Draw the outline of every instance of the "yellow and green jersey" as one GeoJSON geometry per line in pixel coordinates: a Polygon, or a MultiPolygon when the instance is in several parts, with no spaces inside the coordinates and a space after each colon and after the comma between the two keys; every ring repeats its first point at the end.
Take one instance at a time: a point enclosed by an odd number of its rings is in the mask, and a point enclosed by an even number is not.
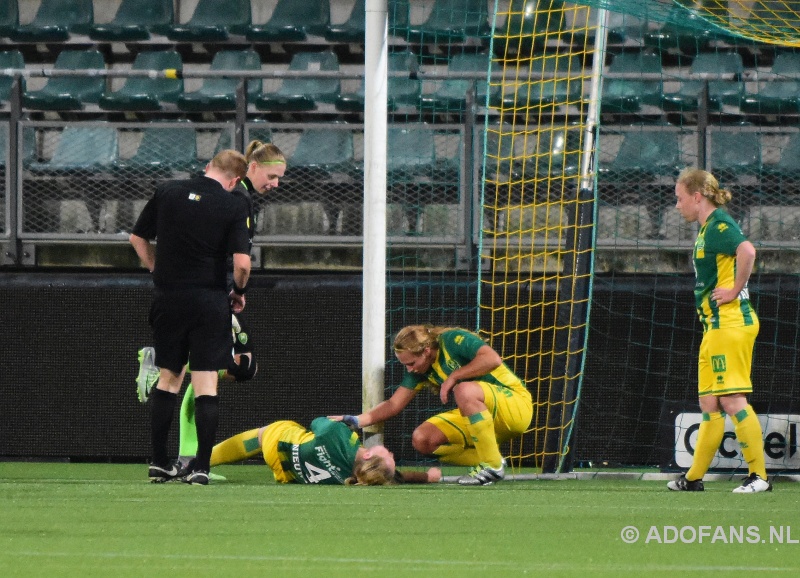
{"type": "Polygon", "coordinates": [[[333,421],[325,417],[318,417],[312,421],[310,431],[306,430],[290,435],[291,439],[282,439],[278,441],[277,450],[281,460],[281,467],[292,479],[293,483],[314,484],[342,484],[352,473],[357,451],[361,444],[358,435],[341,422],[333,421]]]}
{"type": "MultiPolygon", "coordinates": [[[[444,332],[439,339],[439,351],[436,359],[429,370],[425,374],[405,373],[399,386],[411,389],[420,390],[428,386],[436,392],[445,379],[454,371],[460,367],[469,363],[475,358],[479,349],[486,344],[477,334],[461,329],[453,329],[444,332]]],[[[526,390],[525,384],[503,363],[489,374],[470,379],[470,381],[480,381],[511,390],[526,390]]]]}
{"type": "Polygon", "coordinates": [[[709,217],[700,230],[694,246],[693,257],[696,279],[694,291],[696,308],[704,330],[748,326],[757,322],[757,317],[749,299],[749,291],[746,284],[737,298],[729,303],[719,306],[711,298],[711,292],[716,287],[733,288],[736,274],[736,251],[739,245],[746,240],[739,226],[728,213],[721,209],[716,209],[709,217]]]}

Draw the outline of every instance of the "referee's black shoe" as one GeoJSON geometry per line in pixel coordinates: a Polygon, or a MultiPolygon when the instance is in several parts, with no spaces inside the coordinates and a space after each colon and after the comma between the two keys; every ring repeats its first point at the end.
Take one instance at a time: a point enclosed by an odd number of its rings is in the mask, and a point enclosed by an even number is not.
{"type": "Polygon", "coordinates": [[[151,463],[149,466],[149,478],[152,483],[164,483],[178,478],[179,474],[179,469],[175,463],[171,463],[166,466],[160,466],[151,463]]]}
{"type": "Polygon", "coordinates": [[[209,474],[207,471],[199,470],[195,470],[180,479],[182,482],[193,485],[209,485],[209,474]]]}

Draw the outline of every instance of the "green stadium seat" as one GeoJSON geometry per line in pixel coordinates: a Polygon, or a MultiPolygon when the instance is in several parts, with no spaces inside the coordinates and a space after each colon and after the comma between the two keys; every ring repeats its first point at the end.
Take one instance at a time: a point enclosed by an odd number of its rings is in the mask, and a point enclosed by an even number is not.
{"type": "Polygon", "coordinates": [[[710,156],[711,172],[717,176],[723,187],[726,181],[734,181],[744,176],[757,177],[762,170],[761,151],[761,141],[759,132],[729,129],[724,131],[715,131],[710,133],[711,148],[710,156]]]}
{"type": "MultiPolygon", "coordinates": [[[[415,78],[389,77],[387,89],[387,109],[392,112],[401,106],[412,106],[416,107],[419,105],[421,85],[420,81],[415,78]]],[[[411,52],[399,52],[388,54],[388,71],[393,72],[408,72],[410,76],[416,75],[419,65],[418,57],[411,52]]],[[[340,94],[335,103],[336,109],[345,112],[364,112],[364,84],[362,80],[359,90],[356,92],[340,94]]]]}
{"type": "Polygon", "coordinates": [[[152,33],[164,35],[173,24],[173,0],[123,0],[110,23],[93,24],[89,32],[90,38],[97,41],[114,42],[125,42],[149,40],[152,33]]]}
{"type": "MultiPolygon", "coordinates": [[[[240,78],[229,78],[216,77],[204,79],[201,88],[192,92],[184,92],[177,100],[177,105],[180,110],[193,112],[200,111],[228,111],[236,109],[236,92],[240,78]]],[[[258,53],[252,50],[221,50],[214,55],[209,69],[213,71],[238,70],[261,70],[261,61],[258,53]]],[[[261,79],[248,79],[247,84],[247,95],[248,101],[254,101],[261,91],[261,79]]]]}
{"type": "Polygon", "coordinates": [[[448,44],[456,42],[463,42],[470,38],[489,39],[491,35],[491,27],[488,20],[488,6],[485,0],[434,0],[431,11],[425,21],[418,24],[409,24],[406,30],[406,37],[409,42],[424,44],[448,44]]]}
{"type": "Polygon", "coordinates": [[[93,20],[93,0],[42,0],[33,19],[30,23],[18,25],[6,35],[14,42],[63,42],[69,40],[71,34],[89,34],[93,20]]]}
{"type": "Polygon", "coordinates": [[[508,8],[509,15],[504,24],[500,25],[496,33],[493,46],[495,54],[501,58],[518,56],[529,56],[536,50],[543,48],[548,40],[557,40],[564,24],[563,0],[510,0],[508,8]]]}
{"type": "MultiPolygon", "coordinates": [[[[136,111],[157,111],[162,109],[162,103],[169,102],[174,103],[182,92],[184,83],[182,78],[152,78],[140,76],[127,78],[121,88],[115,92],[107,91],[100,97],[99,106],[105,110],[136,111]]],[[[161,71],[169,69],[182,70],[182,59],[179,53],[173,50],[147,51],[138,53],[132,66],[132,70],[156,70],[161,71]]]]}
{"type": "MultiPolygon", "coordinates": [[[[364,43],[365,39],[366,14],[365,7],[365,2],[356,1],[346,21],[340,24],[329,24],[324,32],[324,36],[327,41],[333,43],[364,43]]],[[[388,35],[403,35],[409,21],[409,0],[388,0],[388,35]]]]}
{"type": "Polygon", "coordinates": [[[770,71],[776,75],[786,75],[786,78],[772,78],[760,85],[757,93],[746,93],[743,98],[740,107],[743,113],[766,115],[795,115],[800,114],[800,53],[778,53],[770,71]]]}
{"type": "Polygon", "coordinates": [[[297,179],[301,180],[327,178],[333,173],[344,173],[349,174],[353,172],[354,154],[353,132],[349,129],[321,128],[311,128],[303,131],[299,139],[295,150],[287,160],[287,179],[297,179]]]}
{"type": "MultiPolygon", "coordinates": [[[[645,80],[634,78],[606,78],[603,83],[603,90],[601,100],[601,112],[606,113],[636,113],[641,111],[642,105],[660,106],[663,92],[663,82],[659,80],[645,80]]],[[[635,53],[622,53],[616,56],[608,68],[608,73],[619,74],[662,74],[661,58],[658,54],[637,52],[635,53]]]]}
{"type": "Polygon", "coordinates": [[[30,169],[33,173],[77,177],[112,169],[118,159],[118,137],[116,128],[101,126],[67,126],[63,130],[52,157],[49,161],[30,163],[30,169]]]}
{"type": "MultiPolygon", "coordinates": [[[[26,91],[23,96],[23,107],[31,109],[39,110],[62,111],[82,110],[87,103],[97,104],[106,86],[106,79],[102,76],[64,76],[50,78],[41,90],[26,91]]],[[[59,54],[54,65],[54,69],[69,70],[105,70],[105,63],[102,53],[96,50],[64,50],[59,54]]]]}
{"type": "Polygon", "coordinates": [[[467,94],[474,84],[476,89],[475,104],[480,107],[486,106],[487,93],[491,93],[490,101],[496,101],[499,97],[496,88],[489,86],[488,78],[491,56],[487,54],[456,54],[451,59],[447,68],[449,73],[475,73],[482,76],[474,80],[460,79],[444,80],[434,92],[423,92],[420,97],[420,109],[439,113],[460,112],[465,111],[467,104],[467,94]]]}
{"type": "Polygon", "coordinates": [[[254,140],[258,140],[264,143],[271,143],[273,139],[272,131],[270,127],[263,124],[265,123],[255,123],[248,126],[247,139],[248,139],[246,144],[254,140]]]}
{"type": "MultiPolygon", "coordinates": [[[[7,69],[24,69],[25,65],[22,53],[18,50],[0,51],[0,70],[7,69]]],[[[0,104],[9,101],[11,96],[11,91],[13,83],[13,77],[10,76],[0,75],[0,104]]],[[[25,77],[20,77],[22,85],[23,91],[25,87],[25,77]]]]}
{"type": "Polygon", "coordinates": [[[184,23],[175,24],[167,30],[166,35],[170,40],[186,42],[215,42],[227,40],[230,35],[244,35],[251,23],[251,6],[249,0],[198,0],[194,10],[188,21],[184,23]]]}
{"type": "MultiPolygon", "coordinates": [[[[311,111],[317,108],[318,103],[335,103],[340,91],[340,81],[336,78],[285,78],[279,90],[268,92],[263,92],[256,98],[255,105],[258,110],[285,111],[311,111]]],[[[339,63],[336,54],[330,51],[297,53],[292,57],[289,67],[289,71],[339,71],[339,63]]]]}
{"type": "Polygon", "coordinates": [[[490,97],[490,105],[511,109],[529,107],[551,107],[580,104],[583,90],[582,76],[583,70],[579,57],[565,54],[546,54],[533,57],[529,69],[532,73],[561,74],[564,78],[552,78],[521,84],[513,93],[494,96],[490,97]],[[572,74],[572,78],[565,77],[572,74]]]}
{"type": "Polygon", "coordinates": [[[569,177],[573,177],[579,174],[581,153],[581,125],[542,125],[532,134],[527,135],[520,144],[524,149],[517,154],[518,159],[514,170],[528,179],[533,178],[539,179],[569,177]]]}
{"type": "MultiPolygon", "coordinates": [[[[36,158],[36,136],[34,128],[28,128],[23,131],[23,156],[22,161],[24,167],[28,167],[36,158]]],[[[7,157],[9,150],[9,129],[8,124],[4,123],[0,125],[0,175],[5,173],[7,162],[7,157]]]]}
{"type": "Polygon", "coordinates": [[[330,22],[330,0],[305,0],[301,2],[294,0],[278,0],[269,20],[263,24],[252,24],[247,28],[246,39],[252,42],[301,42],[306,40],[309,35],[323,36],[330,22]]]}
{"type": "Polygon", "coordinates": [[[647,130],[631,130],[624,133],[623,139],[615,157],[611,162],[599,167],[598,174],[598,179],[604,181],[611,181],[617,183],[626,183],[632,186],[652,181],[660,176],[676,177],[682,165],[680,154],[679,132],[672,130],[659,131],[647,130]]]}
{"type": "Polygon", "coordinates": [[[677,52],[688,55],[693,55],[709,49],[710,42],[717,37],[709,29],[710,27],[693,11],[682,6],[676,6],[668,15],[666,21],[657,30],[643,33],[643,39],[645,46],[652,48],[660,52],[677,52]]]}
{"type": "Polygon", "coordinates": [[[739,106],[744,93],[744,83],[742,79],[744,67],[741,55],[737,53],[724,53],[712,52],[697,54],[689,70],[690,79],[683,81],[678,92],[663,94],[662,107],[667,112],[690,112],[697,111],[699,107],[699,101],[704,82],[703,77],[711,76],[715,79],[708,79],[708,100],[709,110],[721,112],[724,104],[739,106]]]}
{"type": "Polygon", "coordinates": [[[198,170],[196,130],[190,126],[185,127],[160,127],[151,125],[144,129],[140,143],[134,155],[127,159],[118,159],[115,163],[115,173],[122,178],[146,178],[163,179],[172,178],[176,173],[187,172],[191,173],[198,170]]]}
{"type": "Polygon", "coordinates": [[[0,37],[7,36],[19,26],[19,10],[17,0],[9,0],[0,4],[0,37]]]}

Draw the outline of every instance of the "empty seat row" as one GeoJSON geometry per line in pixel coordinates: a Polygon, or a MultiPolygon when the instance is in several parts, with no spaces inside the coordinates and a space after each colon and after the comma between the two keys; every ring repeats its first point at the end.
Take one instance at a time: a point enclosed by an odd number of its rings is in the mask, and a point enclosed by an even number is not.
{"type": "MultiPolygon", "coordinates": [[[[124,0],[109,22],[97,21],[92,0],[42,0],[32,21],[20,25],[18,0],[7,0],[0,8],[0,34],[16,42],[56,42],[68,40],[71,35],[86,35],[97,41],[138,41],[150,39],[151,34],[163,35],[174,42],[217,42],[227,40],[231,35],[242,36],[253,42],[275,42],[304,41],[309,36],[325,36],[330,42],[363,42],[365,29],[365,3],[358,0],[344,23],[331,23],[331,0],[277,0],[268,21],[254,24],[252,17],[253,8],[262,9],[262,3],[255,0],[199,0],[187,21],[179,22],[173,8],[173,0],[124,0]]],[[[412,25],[409,18],[410,8],[409,0],[387,0],[391,33],[419,42],[462,41],[469,37],[488,38],[491,30],[486,0],[436,0],[424,21],[412,25]]]]}

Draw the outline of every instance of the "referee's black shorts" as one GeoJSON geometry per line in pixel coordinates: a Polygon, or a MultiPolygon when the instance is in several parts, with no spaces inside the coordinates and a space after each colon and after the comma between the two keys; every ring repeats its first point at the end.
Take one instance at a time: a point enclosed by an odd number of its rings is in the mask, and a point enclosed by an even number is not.
{"type": "Polygon", "coordinates": [[[149,319],[153,332],[157,365],[179,374],[187,362],[193,371],[215,371],[228,368],[231,357],[231,313],[228,295],[224,289],[199,288],[163,289],[155,288],[149,319]]]}

